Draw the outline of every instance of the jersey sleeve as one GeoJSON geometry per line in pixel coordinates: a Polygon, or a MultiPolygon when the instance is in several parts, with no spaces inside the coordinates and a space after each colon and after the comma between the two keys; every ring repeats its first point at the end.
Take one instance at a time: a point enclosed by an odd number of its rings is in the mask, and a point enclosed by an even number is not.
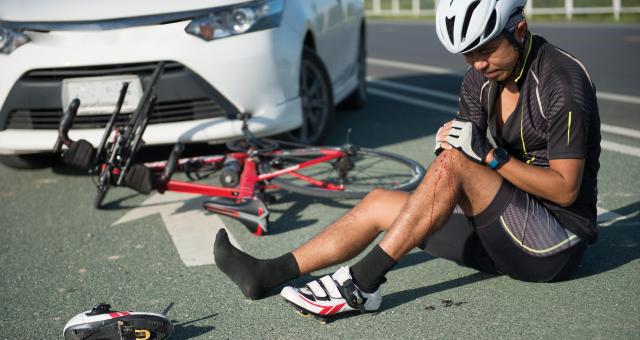
{"type": "Polygon", "coordinates": [[[481,101],[481,94],[484,82],[483,83],[484,78],[477,71],[472,68],[470,68],[466,73],[462,83],[458,109],[458,116],[464,118],[468,119],[476,124],[480,128],[483,133],[486,133],[487,125],[486,112],[483,107],[481,101]]]}
{"type": "Polygon", "coordinates": [[[557,73],[558,77],[554,83],[549,94],[550,100],[547,106],[548,124],[548,149],[549,159],[577,159],[586,158],[587,148],[591,118],[598,111],[595,90],[584,69],[572,60],[567,60],[562,71],[557,73]]]}

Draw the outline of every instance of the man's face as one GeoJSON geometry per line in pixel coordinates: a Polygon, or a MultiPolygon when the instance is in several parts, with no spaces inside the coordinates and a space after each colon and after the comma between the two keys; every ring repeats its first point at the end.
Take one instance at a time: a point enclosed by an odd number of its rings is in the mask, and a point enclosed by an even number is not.
{"type": "Polygon", "coordinates": [[[504,37],[500,37],[470,52],[464,54],[466,62],[479,71],[487,78],[496,81],[503,81],[509,78],[516,66],[518,55],[516,50],[510,42],[504,37]]]}

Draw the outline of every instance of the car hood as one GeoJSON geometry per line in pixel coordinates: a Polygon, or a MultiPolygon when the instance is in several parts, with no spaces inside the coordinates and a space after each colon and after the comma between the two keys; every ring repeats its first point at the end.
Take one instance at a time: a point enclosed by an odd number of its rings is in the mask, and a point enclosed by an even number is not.
{"type": "Polygon", "coordinates": [[[0,20],[7,21],[30,22],[51,22],[84,21],[112,19],[179,12],[216,7],[245,2],[241,0],[111,0],[105,1],[71,0],[0,0],[0,20]]]}

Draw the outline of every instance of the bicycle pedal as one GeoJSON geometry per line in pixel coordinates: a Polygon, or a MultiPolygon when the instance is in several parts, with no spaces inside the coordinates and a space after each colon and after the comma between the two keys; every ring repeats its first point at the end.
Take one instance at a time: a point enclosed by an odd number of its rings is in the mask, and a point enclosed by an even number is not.
{"type": "Polygon", "coordinates": [[[267,232],[268,218],[270,213],[263,201],[257,198],[255,199],[247,199],[239,202],[235,200],[226,198],[211,198],[203,203],[203,207],[210,212],[221,214],[236,219],[248,228],[254,235],[259,236],[267,232]]]}

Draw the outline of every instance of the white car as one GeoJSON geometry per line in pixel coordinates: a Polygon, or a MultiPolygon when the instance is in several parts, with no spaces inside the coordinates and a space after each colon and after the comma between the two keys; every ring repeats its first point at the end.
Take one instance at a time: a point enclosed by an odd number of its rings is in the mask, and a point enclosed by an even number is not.
{"type": "Polygon", "coordinates": [[[85,139],[97,146],[109,116],[112,112],[123,80],[132,81],[123,110],[122,120],[136,108],[144,86],[158,61],[166,61],[166,67],[158,85],[158,102],[144,136],[145,144],[172,144],[178,141],[216,143],[241,136],[240,121],[230,121],[226,115],[237,112],[253,113],[249,128],[258,135],[272,135],[287,132],[291,139],[304,143],[319,143],[329,130],[335,104],[344,102],[353,107],[361,107],[366,101],[365,60],[365,22],[363,0],[134,0],[87,1],[83,0],[2,0],[0,7],[0,155],[12,155],[14,161],[27,161],[31,155],[50,151],[57,135],[57,126],[64,110],[72,98],[81,99],[81,107],[70,134],[71,139],[85,139]]]}

